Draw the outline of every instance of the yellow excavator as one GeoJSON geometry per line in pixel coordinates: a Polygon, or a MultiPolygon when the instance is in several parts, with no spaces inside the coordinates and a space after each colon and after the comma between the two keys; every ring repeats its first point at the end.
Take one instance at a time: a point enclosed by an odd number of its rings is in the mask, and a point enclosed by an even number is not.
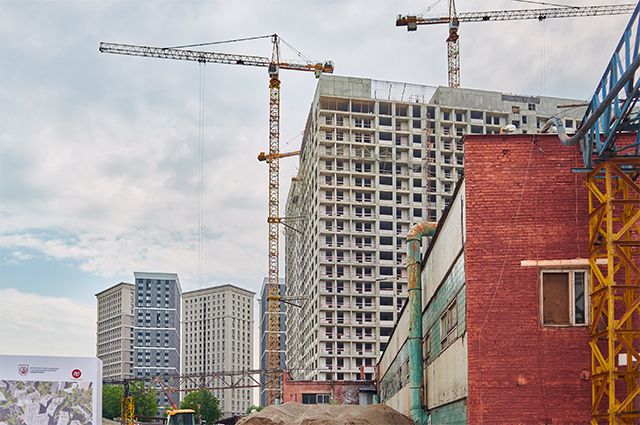
{"type": "MultiPolygon", "coordinates": [[[[176,404],[172,400],[166,387],[160,379],[156,380],[161,386],[171,406],[171,408],[167,411],[166,424],[169,425],[195,425],[195,411],[192,409],[179,409],[176,404]]],[[[135,408],[134,399],[130,390],[130,381],[125,379],[122,383],[124,388],[124,395],[122,400],[121,425],[137,425],[134,414],[135,408]]]]}
{"type": "Polygon", "coordinates": [[[164,383],[160,378],[155,381],[158,382],[162,388],[171,406],[171,407],[167,412],[167,425],[195,425],[195,411],[192,409],[179,409],[170,396],[169,392],[166,387],[164,383]]]}

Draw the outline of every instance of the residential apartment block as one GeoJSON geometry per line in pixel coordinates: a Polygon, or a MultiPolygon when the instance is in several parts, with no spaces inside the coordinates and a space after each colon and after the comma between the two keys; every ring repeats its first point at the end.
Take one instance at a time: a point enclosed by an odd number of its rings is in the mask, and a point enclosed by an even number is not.
{"type": "Polygon", "coordinates": [[[287,362],[295,379],[340,380],[373,379],[376,356],[384,349],[407,296],[405,235],[413,225],[425,219],[437,221],[448,204],[464,166],[462,137],[466,134],[496,134],[501,132],[534,133],[551,115],[561,115],[569,132],[577,126],[584,110],[558,109],[559,105],[576,101],[545,97],[521,96],[478,90],[426,86],[378,81],[368,79],[323,75],[319,80],[304,132],[298,175],[292,179],[286,206],[286,216],[305,218],[291,223],[296,229],[285,229],[285,267],[287,295],[307,297],[302,308],[291,308],[287,320],[287,362]]]}
{"type": "Polygon", "coordinates": [[[129,283],[121,282],[96,294],[97,304],[97,357],[102,360],[103,370],[103,380],[107,381],[114,380],[120,380],[133,377],[133,325],[134,303],[134,285],[129,283]]]}
{"type": "MultiPolygon", "coordinates": [[[[260,369],[264,370],[268,370],[268,328],[269,322],[268,299],[268,278],[264,278],[261,290],[260,301],[260,369]]],[[[286,366],[286,332],[285,332],[287,304],[282,302],[279,305],[279,349],[278,354],[279,368],[284,370],[286,366]]],[[[268,396],[266,384],[266,376],[263,376],[261,381],[260,398],[260,405],[265,406],[268,404],[268,396]]],[[[281,297],[285,296],[284,278],[280,278],[279,286],[280,290],[279,292],[281,297]]]]}
{"type": "MultiPolygon", "coordinates": [[[[134,272],[135,281],[134,332],[134,374],[136,378],[163,377],[180,374],[180,334],[181,300],[182,291],[177,273],[158,273],[134,272]]],[[[176,403],[179,399],[179,392],[173,392],[169,395],[176,403]]],[[[168,402],[160,390],[160,402],[163,406],[168,402]]]]}
{"type": "MultiPolygon", "coordinates": [[[[214,372],[249,370],[253,369],[253,308],[254,292],[228,284],[185,292],[182,301],[184,314],[183,323],[183,362],[182,369],[184,375],[210,374],[214,372]]],[[[223,418],[244,413],[253,403],[251,388],[212,390],[212,392],[219,400],[223,418]]],[[[194,388],[193,384],[187,383],[185,388],[194,388]]]]}

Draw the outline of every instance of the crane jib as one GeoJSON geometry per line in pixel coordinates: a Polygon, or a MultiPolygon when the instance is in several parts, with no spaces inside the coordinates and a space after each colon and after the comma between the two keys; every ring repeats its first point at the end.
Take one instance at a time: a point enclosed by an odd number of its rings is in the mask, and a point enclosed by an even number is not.
{"type": "MultiPolygon", "coordinates": [[[[578,17],[611,15],[632,13],[635,8],[635,4],[622,4],[618,5],[587,6],[581,7],[560,7],[527,9],[505,10],[470,12],[465,12],[455,15],[460,22],[477,22],[534,19],[541,20],[552,18],[557,18],[578,17]]],[[[420,25],[425,25],[444,24],[449,23],[451,17],[447,15],[429,16],[414,15],[412,16],[400,16],[396,21],[396,26],[406,26],[410,23],[420,25]]]]}
{"type": "MultiPolygon", "coordinates": [[[[217,63],[254,66],[263,67],[269,67],[272,61],[267,57],[248,55],[223,53],[182,49],[145,46],[101,42],[99,48],[100,52],[105,53],[157,58],[179,60],[184,60],[205,63],[217,63]]],[[[306,71],[317,71],[333,73],[333,66],[331,62],[319,63],[308,63],[288,61],[278,64],[279,68],[306,71]]]]}

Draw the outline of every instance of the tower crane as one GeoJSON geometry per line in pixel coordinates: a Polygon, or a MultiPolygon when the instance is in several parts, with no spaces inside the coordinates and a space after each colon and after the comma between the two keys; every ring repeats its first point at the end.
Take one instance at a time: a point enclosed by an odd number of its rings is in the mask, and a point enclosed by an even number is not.
{"type": "Polygon", "coordinates": [[[269,82],[269,152],[264,156],[269,166],[268,203],[268,318],[268,367],[270,372],[268,379],[268,396],[269,404],[273,404],[281,395],[281,378],[279,368],[279,304],[280,300],[279,281],[279,224],[284,220],[279,214],[279,158],[282,156],[279,151],[280,121],[280,84],[279,73],[280,69],[313,72],[317,79],[323,73],[332,73],[334,69],[333,63],[329,61],[315,63],[294,61],[280,61],[280,38],[276,33],[262,38],[270,37],[272,42],[272,53],[270,58],[258,56],[209,52],[179,48],[168,48],[100,42],[99,52],[125,55],[180,60],[263,67],[268,68],[269,82]]]}
{"type": "Polygon", "coordinates": [[[458,28],[461,22],[480,22],[536,19],[540,21],[551,18],[581,17],[626,14],[633,12],[636,4],[629,4],[575,7],[571,6],[546,8],[488,11],[456,13],[455,0],[449,0],[449,15],[432,16],[412,15],[399,15],[396,20],[396,26],[406,26],[408,31],[416,31],[418,25],[449,24],[449,34],[446,40],[447,44],[448,66],[448,81],[449,87],[460,87],[460,60],[458,28]]]}
{"type": "Polygon", "coordinates": [[[605,424],[638,424],[640,420],[640,169],[640,113],[638,109],[640,94],[640,4],[638,3],[606,68],[588,105],[580,128],[571,136],[567,135],[559,119],[551,118],[543,129],[556,125],[562,145],[579,145],[584,167],[575,171],[586,172],[586,186],[589,196],[590,332],[592,407],[592,425],[605,424]]]}

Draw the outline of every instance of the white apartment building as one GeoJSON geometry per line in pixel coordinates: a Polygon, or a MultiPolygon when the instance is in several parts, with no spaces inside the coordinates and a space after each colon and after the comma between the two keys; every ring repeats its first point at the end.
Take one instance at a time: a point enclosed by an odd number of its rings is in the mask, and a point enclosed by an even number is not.
{"type": "Polygon", "coordinates": [[[561,116],[569,132],[577,127],[584,108],[564,109],[557,106],[577,101],[548,97],[522,96],[486,91],[377,81],[369,79],[323,75],[319,80],[304,132],[298,175],[292,179],[286,206],[286,216],[307,218],[295,221],[296,231],[285,228],[285,271],[287,296],[308,297],[302,308],[289,308],[287,322],[287,367],[294,369],[294,378],[325,380],[352,380],[373,378],[376,358],[386,345],[407,296],[405,235],[413,225],[425,219],[438,220],[448,203],[463,169],[463,135],[468,134],[495,134],[505,130],[520,133],[533,133],[552,115],[561,116]]]}
{"type": "MultiPolygon", "coordinates": [[[[184,314],[182,326],[183,330],[183,360],[182,369],[184,375],[211,374],[215,372],[249,370],[253,369],[253,325],[254,321],[253,310],[255,292],[228,284],[183,293],[182,305],[184,314]]],[[[253,403],[252,388],[238,388],[236,389],[212,390],[213,394],[219,399],[223,418],[244,413],[253,403]]]]}
{"type": "Polygon", "coordinates": [[[96,294],[97,304],[97,357],[103,361],[103,377],[104,381],[115,380],[120,380],[133,377],[133,321],[134,299],[134,285],[129,283],[121,282],[96,294]]]}

